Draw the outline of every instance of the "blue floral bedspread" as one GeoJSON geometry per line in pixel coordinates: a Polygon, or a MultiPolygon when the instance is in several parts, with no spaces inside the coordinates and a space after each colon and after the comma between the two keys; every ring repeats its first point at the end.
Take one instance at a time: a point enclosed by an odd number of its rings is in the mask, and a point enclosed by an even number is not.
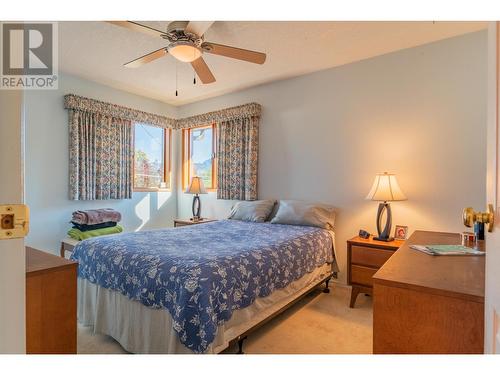
{"type": "Polygon", "coordinates": [[[116,291],[151,308],[164,308],[170,312],[174,328],[178,333],[181,342],[193,352],[203,353],[214,339],[219,325],[229,320],[234,310],[250,306],[257,297],[265,297],[327,262],[332,262],[332,237],[327,230],[312,227],[263,223],[254,223],[231,220],[223,220],[199,225],[106,236],[84,240],[76,246],[71,258],[79,262],[78,276],[106,288],[116,291]]]}

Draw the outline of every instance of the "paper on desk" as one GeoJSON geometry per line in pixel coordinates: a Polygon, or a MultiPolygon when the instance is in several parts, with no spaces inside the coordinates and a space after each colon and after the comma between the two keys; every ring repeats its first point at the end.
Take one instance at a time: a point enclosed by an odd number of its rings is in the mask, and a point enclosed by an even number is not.
{"type": "Polygon", "coordinates": [[[481,251],[461,245],[410,245],[410,248],[423,252],[430,255],[484,255],[486,252],[481,251]]]}

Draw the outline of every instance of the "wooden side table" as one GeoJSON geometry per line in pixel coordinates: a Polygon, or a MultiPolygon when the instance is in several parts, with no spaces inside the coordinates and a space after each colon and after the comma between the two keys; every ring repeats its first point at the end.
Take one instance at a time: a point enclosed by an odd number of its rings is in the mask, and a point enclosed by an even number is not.
{"type": "Polygon", "coordinates": [[[399,247],[403,245],[405,241],[401,240],[395,240],[390,242],[378,241],[374,240],[371,235],[369,239],[364,239],[357,236],[347,241],[348,284],[352,286],[350,302],[350,307],[353,308],[359,293],[373,294],[373,284],[372,277],[377,271],[394,253],[399,247]]]}
{"type": "Polygon", "coordinates": [[[210,222],[217,221],[216,219],[204,218],[202,218],[197,221],[195,221],[188,219],[175,219],[174,222],[174,227],[179,227],[191,225],[201,224],[210,222]]]}
{"type": "Polygon", "coordinates": [[[65,253],[67,252],[72,253],[74,248],[80,241],[74,239],[69,237],[67,237],[61,241],[60,252],[60,256],[63,258],[65,258],[65,253]]]}

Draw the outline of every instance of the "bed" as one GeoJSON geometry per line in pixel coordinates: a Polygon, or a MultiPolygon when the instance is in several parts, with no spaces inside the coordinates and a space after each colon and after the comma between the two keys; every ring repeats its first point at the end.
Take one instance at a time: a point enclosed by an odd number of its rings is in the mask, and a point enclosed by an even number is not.
{"type": "Polygon", "coordinates": [[[71,258],[79,262],[78,277],[78,319],[82,324],[93,327],[94,332],[109,335],[119,342],[125,350],[135,353],[219,353],[235,341],[241,342],[249,332],[285,309],[320,283],[329,281],[334,271],[334,236],[332,231],[306,226],[246,222],[234,220],[222,220],[198,225],[105,236],[82,241],[75,248],[71,258]]]}

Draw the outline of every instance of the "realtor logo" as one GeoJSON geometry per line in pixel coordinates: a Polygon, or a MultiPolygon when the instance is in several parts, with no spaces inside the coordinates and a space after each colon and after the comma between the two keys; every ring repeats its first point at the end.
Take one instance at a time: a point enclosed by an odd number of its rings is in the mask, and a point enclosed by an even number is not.
{"type": "Polygon", "coordinates": [[[1,53],[1,64],[0,89],[57,89],[57,24],[53,23],[3,23],[1,29],[1,39],[2,44],[1,53]]]}

